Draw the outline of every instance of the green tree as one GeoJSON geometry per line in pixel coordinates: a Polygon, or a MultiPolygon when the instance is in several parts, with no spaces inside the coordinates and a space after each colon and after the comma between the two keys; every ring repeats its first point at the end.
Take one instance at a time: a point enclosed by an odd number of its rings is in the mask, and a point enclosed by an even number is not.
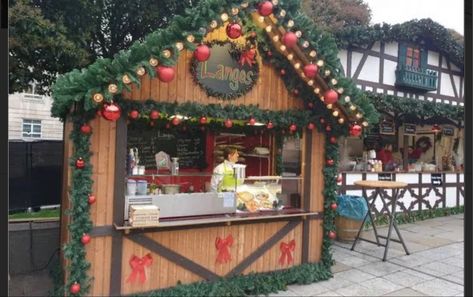
{"type": "Polygon", "coordinates": [[[36,81],[38,93],[47,93],[49,87],[55,79],[57,74],[66,72],[75,67],[85,66],[90,61],[90,57],[84,49],[79,48],[67,38],[67,29],[62,25],[53,23],[44,18],[39,8],[32,6],[24,0],[19,0],[12,4],[9,10],[9,89],[10,93],[27,89],[30,82],[36,81]]]}
{"type": "Polygon", "coordinates": [[[136,0],[132,1],[118,0],[19,0],[10,2],[10,69],[10,92],[23,91],[34,78],[44,93],[48,93],[49,87],[55,79],[57,74],[67,73],[75,68],[81,68],[101,57],[106,58],[111,58],[121,50],[126,50],[134,41],[142,40],[146,35],[159,28],[166,27],[175,15],[183,13],[186,8],[196,5],[199,0],[136,0]]]}
{"type": "Polygon", "coordinates": [[[316,25],[322,30],[334,33],[346,27],[360,25],[368,25],[371,19],[371,11],[368,5],[361,0],[303,0],[302,6],[305,13],[312,18],[316,25]]]}

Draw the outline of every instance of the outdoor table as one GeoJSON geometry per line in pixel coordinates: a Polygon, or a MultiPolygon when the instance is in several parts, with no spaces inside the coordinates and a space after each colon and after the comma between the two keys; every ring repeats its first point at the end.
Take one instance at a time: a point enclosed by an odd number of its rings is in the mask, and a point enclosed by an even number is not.
{"type": "Polygon", "coordinates": [[[409,252],[400,233],[395,219],[396,215],[396,205],[399,198],[399,190],[407,186],[407,184],[402,182],[390,181],[362,180],[358,181],[355,181],[354,184],[363,188],[363,197],[369,206],[367,213],[364,218],[351,249],[353,251],[359,239],[361,240],[385,247],[383,261],[386,261],[386,259],[389,247],[390,241],[401,243],[407,255],[409,255],[409,252]],[[389,219],[389,227],[387,236],[379,235],[376,228],[371,211],[375,206],[375,201],[379,195],[385,209],[387,210],[389,219]],[[376,240],[376,242],[360,237],[361,232],[368,216],[370,217],[372,224],[376,240]],[[389,198],[385,196],[384,191],[387,189],[393,189],[393,195],[390,200],[391,206],[391,210],[388,208],[389,198]],[[366,193],[366,189],[372,189],[375,188],[375,194],[370,204],[366,193]],[[393,226],[399,238],[400,239],[391,239],[392,230],[393,226]],[[380,243],[379,238],[387,239],[385,244],[380,243]]]}

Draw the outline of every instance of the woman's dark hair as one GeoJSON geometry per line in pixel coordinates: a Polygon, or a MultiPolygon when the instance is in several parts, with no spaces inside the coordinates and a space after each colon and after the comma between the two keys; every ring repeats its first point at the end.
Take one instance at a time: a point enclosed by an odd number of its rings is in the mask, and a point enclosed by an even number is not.
{"type": "Polygon", "coordinates": [[[228,146],[224,148],[224,157],[227,161],[229,156],[229,155],[234,154],[236,151],[237,153],[237,148],[230,146],[228,146]]]}

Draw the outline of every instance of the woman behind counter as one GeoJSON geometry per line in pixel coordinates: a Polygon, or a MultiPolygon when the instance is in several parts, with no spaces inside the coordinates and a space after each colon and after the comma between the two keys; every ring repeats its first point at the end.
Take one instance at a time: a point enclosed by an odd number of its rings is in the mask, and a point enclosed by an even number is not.
{"type": "Polygon", "coordinates": [[[238,150],[234,147],[225,147],[224,152],[224,156],[225,160],[214,168],[213,173],[210,184],[210,191],[213,192],[230,191],[234,191],[236,183],[236,180],[234,174],[234,166],[237,161],[239,157],[238,150]]]}

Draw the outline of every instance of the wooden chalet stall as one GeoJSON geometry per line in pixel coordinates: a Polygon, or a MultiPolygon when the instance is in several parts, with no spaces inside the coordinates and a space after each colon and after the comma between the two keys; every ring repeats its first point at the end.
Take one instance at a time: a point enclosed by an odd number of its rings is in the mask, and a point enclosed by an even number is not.
{"type": "MultiPolygon", "coordinates": [[[[219,278],[283,270],[306,263],[318,264],[330,275],[331,256],[327,246],[334,237],[333,227],[335,192],[326,190],[336,186],[336,141],[330,140],[347,129],[354,116],[347,114],[343,105],[336,102],[328,108],[315,94],[325,94],[333,86],[327,82],[335,77],[318,75],[311,81],[295,64],[308,65],[313,58],[307,48],[297,46],[283,51],[275,35],[284,36],[285,31],[273,14],[263,17],[252,1],[249,6],[238,6],[261,36],[267,35],[275,44],[266,44],[274,53],[263,52],[259,37],[253,40],[258,48],[255,59],[258,75],[254,85],[231,101],[209,95],[196,79],[192,64],[196,62],[195,53],[186,45],[195,41],[193,36],[175,47],[160,47],[164,56],[156,59],[160,64],[168,57],[174,66],[173,80],[165,82],[163,77],[140,73],[121,73],[102,88],[90,90],[85,98],[94,104],[81,107],[76,103],[68,105],[64,131],[65,153],[61,229],[61,241],[66,247],[63,257],[65,272],[65,294],[122,295],[162,289],[204,280],[215,281],[219,278]],[[216,162],[216,137],[229,135],[235,128],[252,142],[256,139],[270,151],[263,159],[246,152],[247,177],[281,180],[283,195],[285,178],[293,181],[293,196],[278,197],[272,209],[261,211],[235,210],[227,213],[161,218],[154,226],[133,226],[126,220],[128,207],[127,180],[136,178],[159,184],[186,182],[190,184],[185,195],[191,200],[198,195],[210,195],[205,184],[209,182],[216,162]],[[131,172],[129,166],[130,134],[135,132],[134,146],[150,140],[147,136],[140,138],[139,129],[145,133],[180,133],[185,130],[203,134],[203,141],[195,140],[206,152],[196,158],[207,162],[198,168],[182,153],[181,162],[190,165],[173,175],[144,160],[151,160],[142,146],[138,150],[146,167],[143,172],[131,172]],[[284,136],[296,136],[299,145],[296,174],[286,176],[277,170],[284,162],[284,136]],[[282,66],[297,82],[289,90],[280,71],[282,66]],[[106,109],[112,99],[121,109],[121,113],[106,109]],[[228,117],[233,120],[234,127],[226,129],[223,123],[228,117]],[[307,111],[307,102],[300,97],[316,98],[308,104],[315,112],[307,111]],[[252,116],[264,126],[246,124],[252,116]],[[150,111],[159,109],[159,118],[152,120],[150,111]],[[273,67],[277,57],[288,64],[273,67]],[[205,123],[199,122],[200,115],[208,116],[205,123]],[[268,120],[274,121],[274,129],[268,126],[268,120]],[[296,120],[299,127],[289,128],[296,120]],[[297,96],[297,87],[305,95],[297,96]],[[193,114],[182,112],[194,108],[193,114]],[[71,215],[64,215],[65,210],[71,210],[71,215]],[[183,116],[176,120],[178,112],[183,116]]],[[[233,40],[228,37],[226,20],[204,35],[212,52],[215,41],[247,45],[248,35],[233,40]]],[[[56,100],[69,91],[60,92],[61,81],[57,82],[54,96],[56,100]]],[[[151,201],[163,193],[145,193],[151,201]]],[[[283,7],[271,5],[273,12],[281,14],[283,7]]],[[[345,94],[349,95],[350,86],[348,81],[345,86],[345,94]]],[[[187,154],[192,156],[192,148],[188,148],[187,154]]],[[[133,50],[127,60],[132,61],[133,50]]],[[[167,145],[158,141],[156,145],[167,145]]]]}

